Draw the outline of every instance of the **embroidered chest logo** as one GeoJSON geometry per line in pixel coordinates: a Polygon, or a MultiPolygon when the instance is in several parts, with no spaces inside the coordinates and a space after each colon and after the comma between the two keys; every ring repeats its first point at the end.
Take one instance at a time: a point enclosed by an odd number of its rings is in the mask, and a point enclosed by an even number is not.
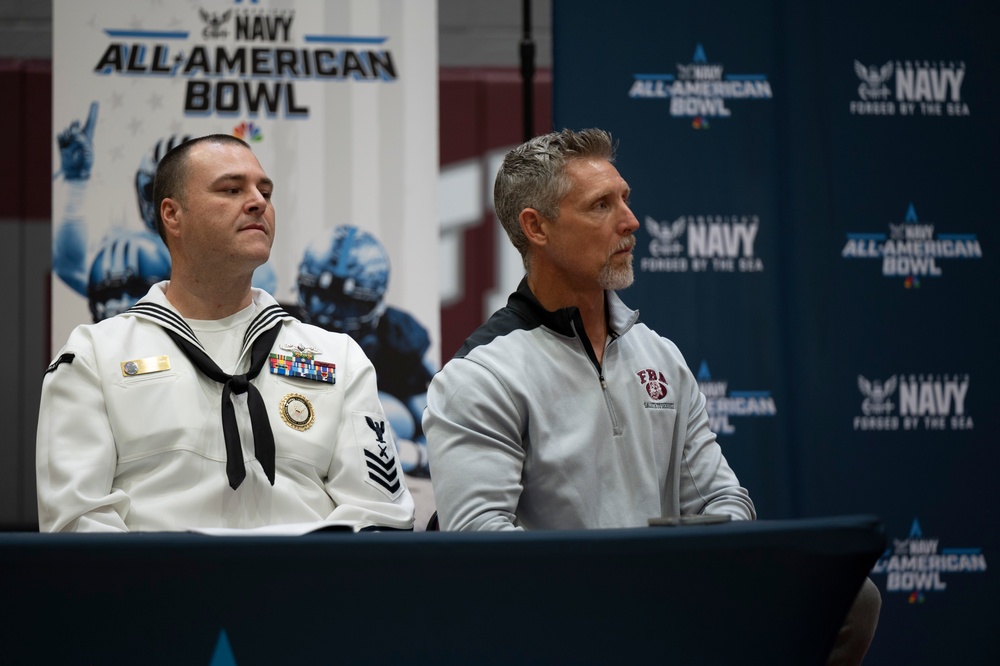
{"type": "Polygon", "coordinates": [[[663,374],[653,369],[644,369],[637,372],[636,374],[651,399],[659,401],[666,397],[668,391],[666,381],[663,374]]]}
{"type": "Polygon", "coordinates": [[[663,373],[651,368],[647,368],[637,371],[635,374],[649,397],[653,402],[646,402],[644,403],[647,408],[673,408],[673,402],[668,403],[662,402],[668,397],[669,389],[663,373]]]}

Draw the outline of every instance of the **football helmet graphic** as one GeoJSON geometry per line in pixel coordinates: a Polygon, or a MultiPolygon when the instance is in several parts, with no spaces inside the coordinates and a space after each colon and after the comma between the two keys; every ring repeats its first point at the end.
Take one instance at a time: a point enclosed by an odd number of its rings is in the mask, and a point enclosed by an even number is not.
{"type": "Polygon", "coordinates": [[[118,230],[105,238],[91,265],[87,290],[90,310],[95,323],[125,311],[145,295],[152,285],[170,277],[171,260],[167,250],[158,236],[145,231],[118,230]]]}
{"type": "Polygon", "coordinates": [[[192,135],[172,135],[157,140],[144,155],[135,174],[135,185],[139,209],[147,228],[154,233],[157,233],[156,224],[156,207],[153,194],[153,185],[157,166],[164,155],[175,147],[191,139],[192,135]]]}
{"type": "Polygon", "coordinates": [[[386,308],[385,297],[388,285],[390,267],[388,254],[382,245],[373,235],[354,226],[344,225],[337,227],[307,247],[298,273],[298,293],[299,303],[310,322],[329,330],[351,333],[375,327],[386,308]]]}

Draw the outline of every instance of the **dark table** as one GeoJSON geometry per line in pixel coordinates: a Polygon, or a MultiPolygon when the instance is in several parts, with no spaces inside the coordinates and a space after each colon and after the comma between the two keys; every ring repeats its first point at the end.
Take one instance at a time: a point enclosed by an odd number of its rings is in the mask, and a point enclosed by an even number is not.
{"type": "Polygon", "coordinates": [[[0,663],[145,664],[378,664],[382,663],[541,664],[618,664],[645,661],[674,664],[822,664],[856,591],[886,545],[882,523],[871,515],[808,520],[740,522],[717,525],[505,534],[417,533],[316,533],[294,537],[221,537],[182,533],[94,535],[0,534],[0,663]]]}

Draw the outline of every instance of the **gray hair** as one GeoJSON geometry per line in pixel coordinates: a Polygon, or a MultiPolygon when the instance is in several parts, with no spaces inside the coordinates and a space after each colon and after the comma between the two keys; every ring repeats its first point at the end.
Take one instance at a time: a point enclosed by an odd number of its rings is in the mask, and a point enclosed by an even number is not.
{"type": "Polygon", "coordinates": [[[498,171],[494,186],[494,207],[498,218],[515,248],[520,252],[526,269],[529,261],[528,252],[529,242],[520,226],[519,215],[525,208],[533,208],[546,218],[556,219],[562,198],[570,191],[572,184],[566,174],[565,165],[574,159],[599,158],[614,162],[616,145],[610,134],[603,130],[593,128],[578,131],[566,129],[533,138],[507,153],[498,171]]]}

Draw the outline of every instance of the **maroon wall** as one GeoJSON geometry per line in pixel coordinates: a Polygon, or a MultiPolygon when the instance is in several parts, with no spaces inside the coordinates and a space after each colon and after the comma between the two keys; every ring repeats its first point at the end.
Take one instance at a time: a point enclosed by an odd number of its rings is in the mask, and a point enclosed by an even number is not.
{"type": "Polygon", "coordinates": [[[14,102],[0,105],[0,125],[5,131],[4,146],[0,156],[0,179],[3,194],[0,198],[0,219],[32,221],[50,221],[51,201],[51,62],[31,60],[0,60],[0,90],[4,90],[14,102]]]}
{"type": "MultiPolygon", "coordinates": [[[[519,71],[513,68],[495,69],[448,69],[439,70],[440,163],[442,167],[452,163],[484,156],[492,150],[521,143],[524,138],[524,123],[522,107],[522,85],[519,71]]],[[[483,320],[483,301],[485,292],[494,287],[495,266],[494,227],[496,223],[491,210],[484,207],[481,223],[464,231],[464,290],[461,300],[441,309],[441,358],[444,363],[457,351],[463,341],[483,320]]],[[[536,73],[534,81],[534,126],[532,134],[546,133],[552,128],[551,71],[543,70],[536,73]]]]}

